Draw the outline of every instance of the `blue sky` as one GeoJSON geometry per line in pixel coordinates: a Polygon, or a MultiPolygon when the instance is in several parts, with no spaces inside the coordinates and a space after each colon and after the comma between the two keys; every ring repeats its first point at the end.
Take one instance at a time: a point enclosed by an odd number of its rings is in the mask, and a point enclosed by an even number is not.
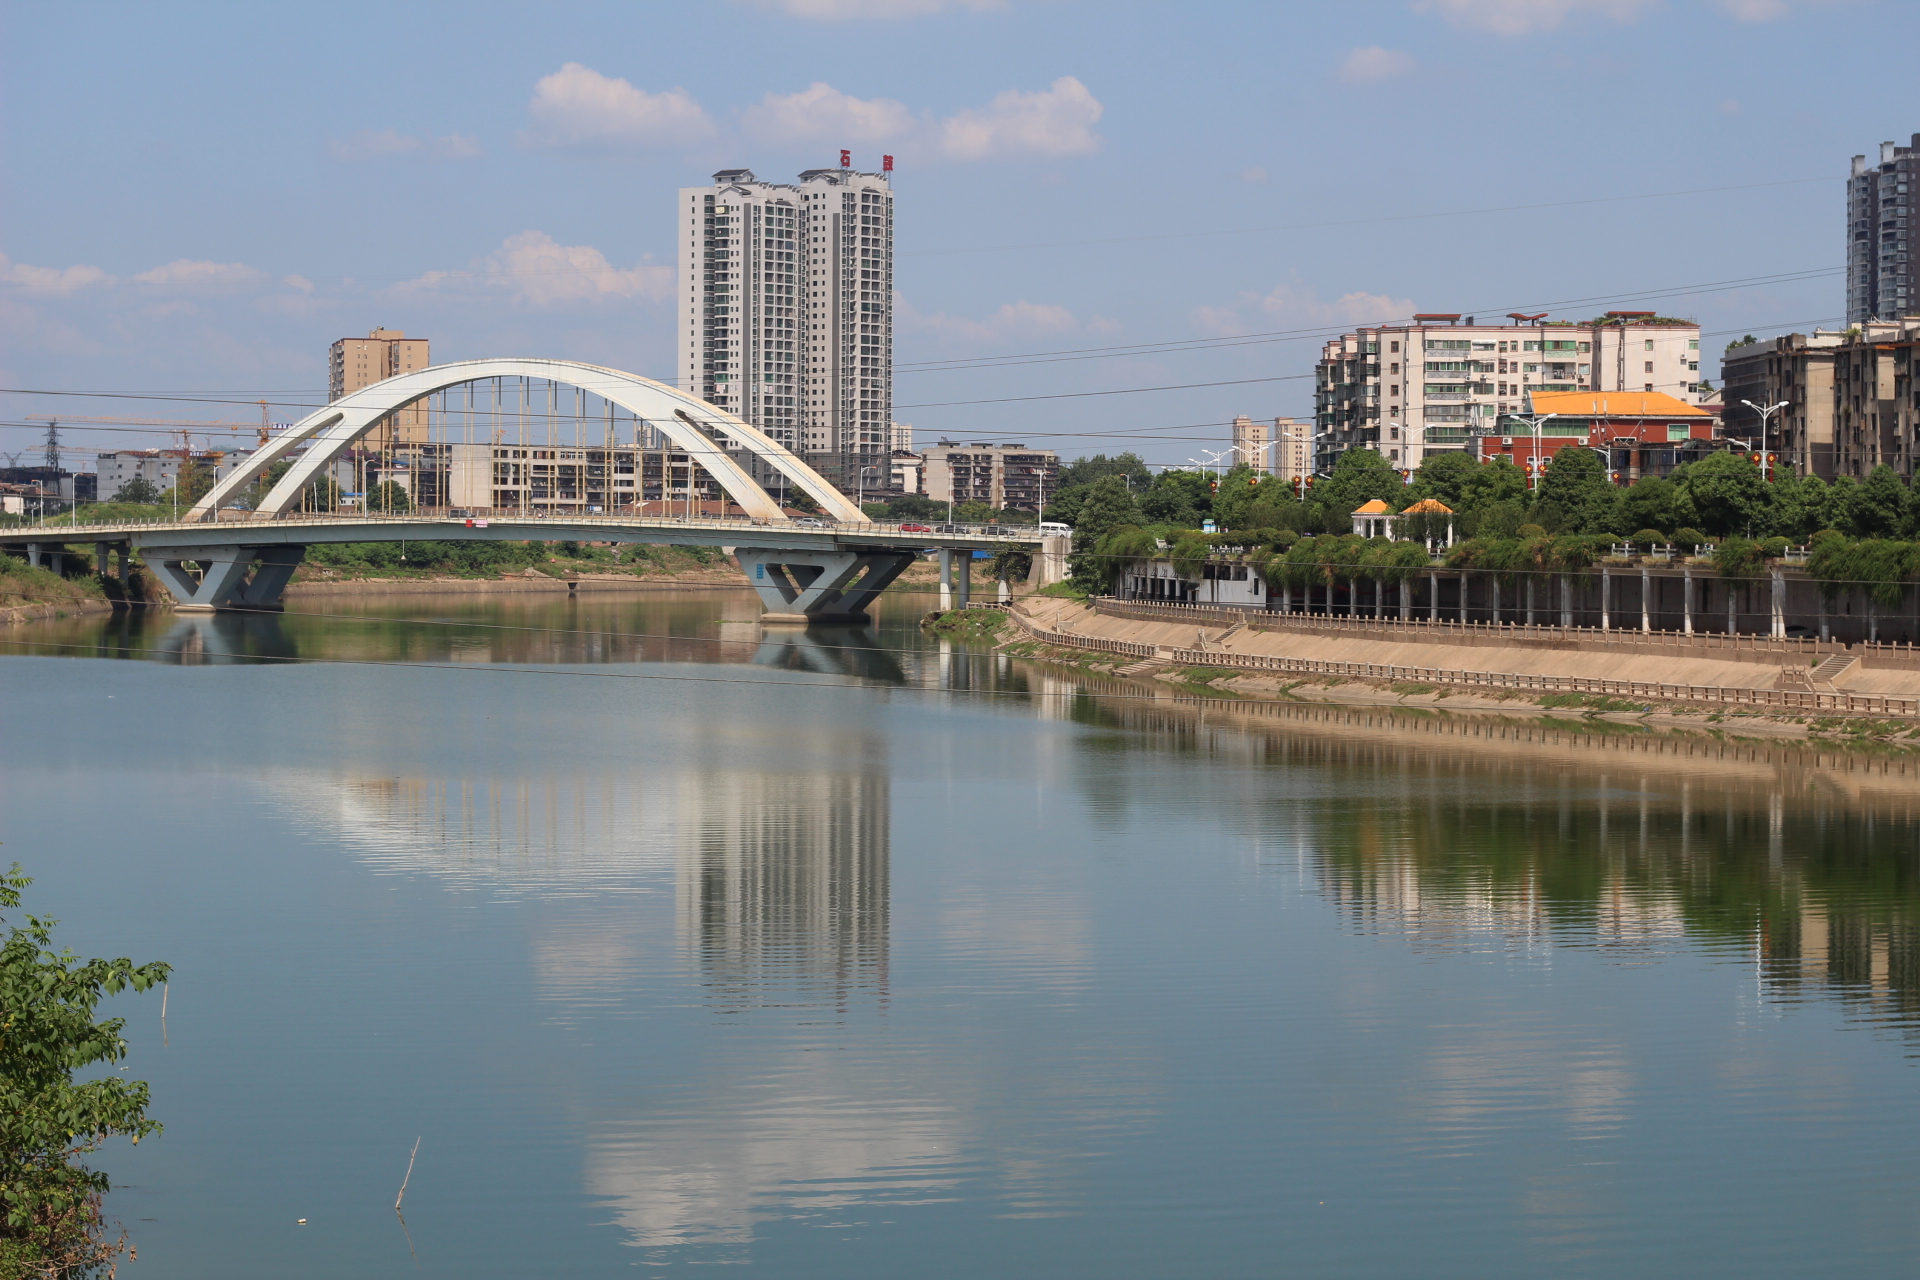
{"type": "MultiPolygon", "coordinates": [[[[1423,309],[1495,316],[1520,306],[1574,317],[1638,303],[1701,319],[1715,353],[1731,333],[1805,327],[1842,316],[1843,182],[1849,156],[1920,131],[1920,7],[1909,0],[1358,0],[1352,3],[1160,4],[1063,0],[720,0],[679,4],[455,3],[1,5],[5,105],[0,168],[0,387],[305,400],[323,393],[327,344],[381,324],[431,338],[437,360],[496,355],[571,356],[671,379],[674,190],[732,165],[776,177],[834,163],[844,145],[864,169],[897,154],[898,416],[928,435],[1028,440],[1075,453],[1134,446],[1155,463],[1182,463],[1235,413],[1308,415],[1319,333],[1423,309]],[[1004,363],[1014,355],[1279,332],[1304,338],[1086,359],[1004,363]],[[912,368],[925,361],[990,362],[936,372],[912,368]]],[[[193,418],[247,417],[220,406],[6,395],[0,420],[52,412],[193,418]]],[[[157,442],[133,433],[72,435],[73,444],[106,448],[157,442]]],[[[34,432],[6,428],[0,451],[32,446],[34,432]]]]}

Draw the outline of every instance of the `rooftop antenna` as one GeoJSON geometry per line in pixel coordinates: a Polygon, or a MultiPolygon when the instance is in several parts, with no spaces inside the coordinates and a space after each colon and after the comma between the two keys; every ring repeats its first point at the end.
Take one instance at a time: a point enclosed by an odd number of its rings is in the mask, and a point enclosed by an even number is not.
{"type": "Polygon", "coordinates": [[[57,419],[50,419],[48,427],[44,451],[45,466],[57,472],[61,465],[61,451],[57,419]]]}

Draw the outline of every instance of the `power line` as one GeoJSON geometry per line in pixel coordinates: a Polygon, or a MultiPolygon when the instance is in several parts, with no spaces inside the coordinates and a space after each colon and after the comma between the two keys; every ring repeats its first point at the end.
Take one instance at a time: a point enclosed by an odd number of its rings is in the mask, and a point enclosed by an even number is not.
{"type": "Polygon", "coordinates": [[[895,257],[935,256],[1136,243],[1227,235],[1270,234],[1278,232],[1358,226],[1584,206],[1591,205],[1843,181],[1833,176],[1767,182],[1552,202],[1360,218],[1346,218],[1332,221],[1084,240],[900,252],[895,257]]]}

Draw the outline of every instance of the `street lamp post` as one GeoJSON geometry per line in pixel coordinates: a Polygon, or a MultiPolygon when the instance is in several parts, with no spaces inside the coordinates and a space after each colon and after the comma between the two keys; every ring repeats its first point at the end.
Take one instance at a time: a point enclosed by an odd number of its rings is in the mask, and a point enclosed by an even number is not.
{"type": "Polygon", "coordinates": [[[1748,400],[1742,400],[1742,403],[1760,415],[1762,427],[1761,463],[1763,479],[1770,479],[1770,467],[1767,443],[1770,420],[1775,413],[1788,406],[1789,402],[1781,402],[1765,407],[1759,406],[1748,400]]]}
{"type": "Polygon", "coordinates": [[[1530,488],[1538,488],[1540,465],[1541,428],[1545,422],[1558,414],[1549,413],[1544,415],[1511,415],[1514,419],[1530,426],[1533,443],[1533,452],[1529,459],[1530,488]]]}

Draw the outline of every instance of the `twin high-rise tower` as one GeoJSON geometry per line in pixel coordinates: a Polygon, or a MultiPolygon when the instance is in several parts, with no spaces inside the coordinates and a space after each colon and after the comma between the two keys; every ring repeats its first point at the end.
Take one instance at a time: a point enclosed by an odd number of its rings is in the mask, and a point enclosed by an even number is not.
{"type": "Polygon", "coordinates": [[[721,170],[711,186],[681,189],[680,386],[751,423],[846,489],[886,487],[892,407],[892,300],[893,200],[887,175],[843,168],[806,170],[794,184],[762,182],[746,169],[721,170]]]}

